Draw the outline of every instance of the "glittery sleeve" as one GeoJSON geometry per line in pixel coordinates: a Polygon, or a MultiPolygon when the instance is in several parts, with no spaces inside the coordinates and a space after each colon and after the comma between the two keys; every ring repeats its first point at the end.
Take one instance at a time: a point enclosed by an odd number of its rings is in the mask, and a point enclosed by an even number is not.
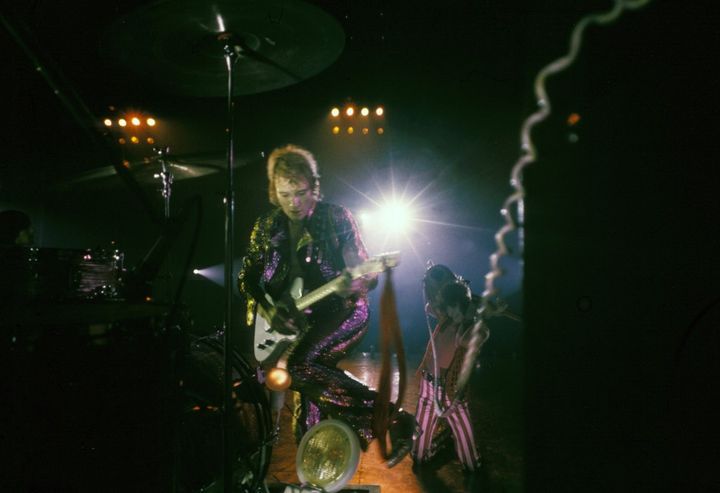
{"type": "Polygon", "coordinates": [[[335,216],[335,222],[336,232],[340,245],[340,247],[347,266],[354,266],[368,259],[368,254],[365,246],[362,240],[357,223],[352,214],[349,210],[343,207],[338,207],[335,216]]]}
{"type": "MultiPolygon", "coordinates": [[[[369,256],[361,236],[356,220],[350,211],[344,207],[338,207],[335,219],[336,232],[343,258],[346,266],[353,267],[367,260],[369,256]]],[[[368,276],[368,282],[365,286],[366,290],[363,295],[368,291],[374,289],[377,284],[377,276],[368,276]]]]}
{"type": "Polygon", "coordinates": [[[252,229],[246,254],[243,258],[238,276],[238,289],[247,298],[247,306],[246,321],[247,325],[252,325],[254,321],[254,311],[256,300],[264,298],[264,292],[260,283],[264,260],[267,242],[267,234],[264,224],[264,218],[260,217],[255,223],[252,229]]]}

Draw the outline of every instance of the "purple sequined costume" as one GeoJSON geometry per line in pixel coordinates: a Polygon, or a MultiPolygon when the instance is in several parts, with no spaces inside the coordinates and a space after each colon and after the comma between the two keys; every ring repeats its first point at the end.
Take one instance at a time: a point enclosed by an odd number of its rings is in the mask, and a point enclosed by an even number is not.
{"type": "MultiPolygon", "coordinates": [[[[376,393],[337,368],[337,363],[351,351],[366,333],[368,327],[369,309],[366,293],[362,293],[345,299],[332,295],[316,303],[308,317],[310,329],[293,350],[288,360],[288,369],[292,377],[291,389],[300,392],[302,403],[296,417],[296,438],[322,418],[330,417],[344,420],[356,431],[364,448],[372,438],[371,423],[376,393]]],[[[350,212],[341,206],[318,202],[312,213],[305,221],[305,233],[295,249],[301,266],[305,292],[309,291],[338,276],[346,266],[342,252],[350,249],[362,260],[367,259],[367,253],[360,237],[356,223],[350,212]]],[[[276,300],[290,286],[290,258],[291,250],[287,218],[279,208],[258,218],[253,228],[247,252],[239,276],[239,288],[248,298],[248,315],[253,313],[255,300],[260,299],[266,291],[276,300]]],[[[248,317],[248,323],[252,325],[252,318],[248,317]]]]}

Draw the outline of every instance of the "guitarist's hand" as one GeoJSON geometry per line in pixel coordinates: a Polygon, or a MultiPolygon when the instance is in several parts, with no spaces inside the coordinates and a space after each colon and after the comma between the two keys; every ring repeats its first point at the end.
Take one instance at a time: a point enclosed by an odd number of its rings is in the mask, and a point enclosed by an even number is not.
{"type": "Polygon", "coordinates": [[[303,322],[303,317],[296,308],[294,301],[291,299],[281,299],[276,302],[273,308],[273,312],[271,315],[271,329],[283,335],[294,335],[300,332],[303,322]]]}
{"type": "Polygon", "coordinates": [[[363,277],[360,277],[353,279],[351,274],[347,268],[342,275],[342,282],[337,290],[337,294],[342,297],[345,298],[357,293],[367,292],[374,287],[377,279],[377,274],[373,273],[368,274],[363,277]]]}

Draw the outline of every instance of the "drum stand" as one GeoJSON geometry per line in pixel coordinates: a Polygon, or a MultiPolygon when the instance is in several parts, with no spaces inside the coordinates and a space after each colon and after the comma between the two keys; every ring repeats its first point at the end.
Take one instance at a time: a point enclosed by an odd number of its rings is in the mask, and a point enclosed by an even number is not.
{"type": "MultiPolygon", "coordinates": [[[[168,146],[154,147],[153,150],[158,157],[157,161],[160,163],[161,169],[160,173],[156,174],[155,177],[161,179],[161,187],[160,191],[163,199],[163,219],[164,217],[165,227],[170,219],[170,202],[172,191],[173,175],[168,166],[167,157],[170,150],[168,146]]],[[[169,302],[172,303],[172,285],[170,275],[170,269],[168,260],[166,258],[165,265],[166,265],[164,274],[166,295],[169,302]]]]}

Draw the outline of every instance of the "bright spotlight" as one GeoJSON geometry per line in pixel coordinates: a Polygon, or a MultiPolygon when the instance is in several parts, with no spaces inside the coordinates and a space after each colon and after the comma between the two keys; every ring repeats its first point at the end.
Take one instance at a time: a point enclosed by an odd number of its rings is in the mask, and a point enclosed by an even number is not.
{"type": "Polygon", "coordinates": [[[118,121],[118,125],[121,127],[125,127],[127,125],[127,121],[125,119],[121,118],[118,121]]]}
{"type": "Polygon", "coordinates": [[[354,128],[351,126],[347,128],[347,133],[349,134],[353,134],[354,132],[354,128]]]}
{"type": "Polygon", "coordinates": [[[131,120],[132,125],[135,126],[139,126],[141,123],[140,119],[137,117],[133,117],[131,120]]]}
{"type": "Polygon", "coordinates": [[[380,106],[376,108],[375,113],[378,116],[382,116],[384,113],[384,108],[381,106],[380,106]]]}
{"type": "Polygon", "coordinates": [[[193,269],[193,274],[197,275],[201,274],[201,270],[196,268],[197,269],[193,269]]]}
{"type": "Polygon", "coordinates": [[[347,108],[345,112],[348,117],[352,117],[354,115],[354,111],[355,111],[353,107],[351,106],[347,108]]]}
{"type": "Polygon", "coordinates": [[[107,118],[105,119],[104,120],[104,125],[108,127],[112,126],[112,120],[108,118],[107,118]]]}
{"type": "Polygon", "coordinates": [[[369,109],[367,107],[363,107],[361,110],[361,115],[364,116],[368,116],[369,114],[369,109]]]}
{"type": "Polygon", "coordinates": [[[381,207],[378,212],[380,225],[386,232],[396,234],[405,232],[409,230],[412,219],[412,213],[409,206],[400,202],[397,201],[388,203],[381,207]]]}
{"type": "Polygon", "coordinates": [[[332,129],[332,133],[335,135],[339,134],[340,130],[340,127],[338,126],[334,126],[332,129]]]}
{"type": "Polygon", "coordinates": [[[151,118],[147,118],[146,122],[148,126],[150,126],[151,127],[156,125],[156,121],[154,118],[150,117],[151,118]]]}
{"type": "Polygon", "coordinates": [[[340,112],[339,108],[335,107],[331,109],[331,116],[334,117],[338,117],[340,113],[340,112]]]}
{"type": "Polygon", "coordinates": [[[139,142],[139,138],[136,136],[131,136],[131,139],[130,139],[133,144],[138,144],[139,142]]]}

